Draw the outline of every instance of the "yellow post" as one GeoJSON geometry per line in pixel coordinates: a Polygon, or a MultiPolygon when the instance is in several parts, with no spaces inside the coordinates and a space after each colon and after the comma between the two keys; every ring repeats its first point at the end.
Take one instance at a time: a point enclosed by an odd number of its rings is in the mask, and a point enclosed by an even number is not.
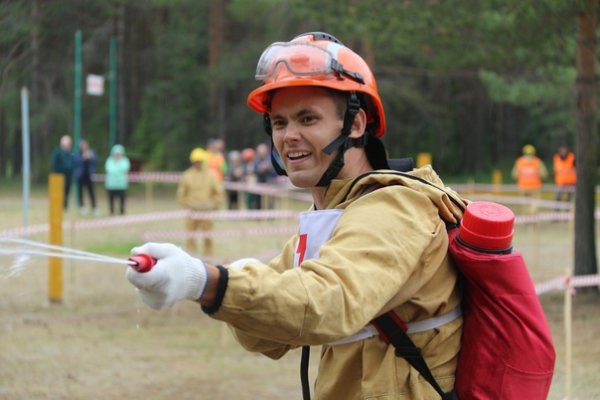
{"type": "MultiPolygon", "coordinates": [[[[61,174],[51,173],[49,177],[49,243],[53,245],[62,245],[62,231],[63,211],[64,193],[65,177],[61,174]]],[[[53,303],[62,303],[62,260],[57,257],[49,257],[48,281],[49,287],[49,300],[53,303]]]]}
{"type": "Polygon", "coordinates": [[[492,172],[492,183],[494,188],[494,192],[500,192],[502,183],[502,172],[498,169],[494,169],[492,172]]]}
{"type": "Polygon", "coordinates": [[[431,153],[427,153],[423,152],[425,153],[418,153],[417,158],[417,168],[427,165],[431,165],[432,163],[432,158],[431,153]]]}

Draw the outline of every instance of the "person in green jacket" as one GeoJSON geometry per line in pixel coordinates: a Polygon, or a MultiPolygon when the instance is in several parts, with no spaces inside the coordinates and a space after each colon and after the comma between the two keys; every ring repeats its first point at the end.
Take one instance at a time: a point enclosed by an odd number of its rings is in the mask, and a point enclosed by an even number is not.
{"type": "Polygon", "coordinates": [[[105,163],[105,187],[108,193],[109,207],[110,215],[114,215],[115,211],[114,201],[118,199],[119,203],[119,212],[121,215],[125,214],[126,195],[126,191],[128,187],[128,174],[130,170],[130,160],[127,158],[124,146],[117,144],[112,147],[111,152],[105,163]]]}

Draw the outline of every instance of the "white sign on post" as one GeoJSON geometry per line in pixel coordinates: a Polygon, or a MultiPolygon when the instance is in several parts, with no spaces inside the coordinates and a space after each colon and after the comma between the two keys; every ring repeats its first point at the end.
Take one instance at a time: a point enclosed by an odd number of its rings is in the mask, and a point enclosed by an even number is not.
{"type": "Polygon", "coordinates": [[[104,77],[100,75],[88,74],[86,81],[87,94],[97,96],[102,96],[104,92],[104,77]]]}

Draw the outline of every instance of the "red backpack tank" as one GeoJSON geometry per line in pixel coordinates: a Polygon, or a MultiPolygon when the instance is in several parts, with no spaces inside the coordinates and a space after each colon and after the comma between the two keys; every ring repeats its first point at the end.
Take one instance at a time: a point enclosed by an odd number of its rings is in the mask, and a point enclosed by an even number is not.
{"type": "Polygon", "coordinates": [[[497,203],[485,202],[473,202],[468,205],[458,229],[449,228],[449,252],[462,276],[463,290],[463,332],[456,374],[455,389],[450,393],[444,393],[436,382],[420,352],[403,329],[405,325],[392,311],[371,321],[377,328],[382,339],[396,347],[396,356],[403,357],[426,378],[443,399],[476,400],[546,400],[550,388],[555,364],[555,352],[550,331],[533,283],[521,253],[512,251],[511,245],[514,219],[514,215],[511,210],[497,203]]]}

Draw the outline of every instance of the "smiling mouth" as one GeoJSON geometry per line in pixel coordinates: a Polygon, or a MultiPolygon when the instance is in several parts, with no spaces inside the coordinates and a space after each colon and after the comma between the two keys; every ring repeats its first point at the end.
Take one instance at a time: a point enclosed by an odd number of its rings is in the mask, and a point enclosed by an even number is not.
{"type": "Polygon", "coordinates": [[[291,152],[287,154],[287,158],[291,160],[298,160],[307,157],[312,154],[309,152],[291,152]]]}

